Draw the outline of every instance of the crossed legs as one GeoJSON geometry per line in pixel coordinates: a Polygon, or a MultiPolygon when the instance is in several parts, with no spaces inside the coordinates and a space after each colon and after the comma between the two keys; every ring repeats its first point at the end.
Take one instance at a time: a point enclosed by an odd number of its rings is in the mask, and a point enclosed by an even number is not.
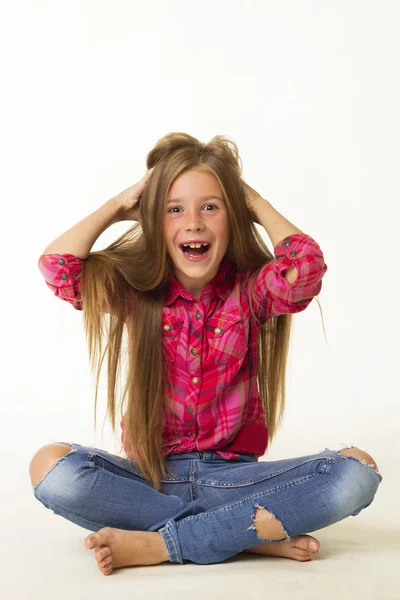
{"type": "MultiPolygon", "coordinates": [[[[110,574],[113,565],[116,569],[119,565],[115,558],[121,545],[125,544],[125,552],[136,540],[141,548],[141,562],[135,564],[155,564],[169,560],[162,536],[156,532],[132,532],[119,530],[111,528],[103,528],[100,533],[90,534],[85,541],[86,548],[94,548],[99,568],[105,575],[110,574]],[[148,550],[149,562],[143,562],[145,546],[148,550]],[[137,540],[131,539],[130,535],[137,535],[137,540]],[[125,536],[127,540],[122,540],[121,535],[125,536]],[[121,532],[117,536],[116,532],[121,532]]],[[[308,535],[303,535],[287,540],[287,534],[282,527],[282,523],[263,507],[257,505],[254,514],[254,525],[259,539],[268,539],[283,542],[272,544],[261,544],[245,550],[243,552],[280,556],[284,556],[298,560],[312,560],[319,550],[319,541],[308,535]],[[316,547],[313,551],[310,545],[313,541],[316,547]]],[[[32,458],[29,469],[32,486],[36,485],[56,463],[63,456],[71,450],[71,446],[67,444],[55,443],[41,447],[32,458]]],[[[337,452],[345,457],[351,456],[370,466],[378,471],[376,464],[371,456],[358,448],[348,448],[337,452]]]]}

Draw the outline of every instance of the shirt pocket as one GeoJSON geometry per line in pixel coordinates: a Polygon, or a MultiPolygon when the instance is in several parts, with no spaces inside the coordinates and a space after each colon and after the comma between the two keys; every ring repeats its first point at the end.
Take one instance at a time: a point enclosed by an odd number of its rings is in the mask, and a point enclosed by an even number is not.
{"type": "Polygon", "coordinates": [[[222,312],[214,315],[207,321],[206,330],[210,356],[214,358],[214,363],[225,364],[231,364],[241,359],[247,350],[247,343],[245,329],[239,308],[235,308],[228,313],[222,312]]]}
{"type": "Polygon", "coordinates": [[[162,316],[162,344],[163,350],[168,360],[175,363],[178,345],[180,340],[183,322],[183,318],[177,316],[173,314],[167,314],[162,316]]]}

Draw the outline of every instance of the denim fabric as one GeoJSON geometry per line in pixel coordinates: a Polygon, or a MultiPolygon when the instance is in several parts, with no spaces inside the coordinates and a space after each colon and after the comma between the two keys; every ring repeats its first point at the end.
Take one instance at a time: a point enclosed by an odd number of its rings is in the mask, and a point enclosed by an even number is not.
{"type": "Polygon", "coordinates": [[[202,564],[217,563],[256,545],[283,541],[259,538],[254,522],[257,507],[262,507],[274,515],[282,524],[282,534],[287,542],[294,536],[319,530],[347,517],[356,515],[371,504],[382,478],[381,474],[355,457],[340,455],[338,450],[326,449],[320,453],[274,461],[260,461],[248,454],[241,454],[237,460],[222,459],[213,451],[183,453],[168,456],[166,460],[175,473],[162,479],[162,491],[158,492],[142,476],[135,462],[109,453],[107,451],[70,442],[62,442],[70,445],[72,449],[56,463],[33,489],[35,497],[47,508],[80,526],[93,531],[107,526],[127,530],[158,531],[164,540],[171,562],[183,564],[185,560],[202,564]]]}

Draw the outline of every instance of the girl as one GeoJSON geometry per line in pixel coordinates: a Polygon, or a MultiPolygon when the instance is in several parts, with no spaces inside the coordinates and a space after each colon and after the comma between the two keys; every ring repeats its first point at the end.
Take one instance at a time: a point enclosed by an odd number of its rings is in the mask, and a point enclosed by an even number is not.
{"type": "Polygon", "coordinates": [[[35,497],[54,513],[94,532],[85,538],[86,549],[94,549],[100,571],[105,575],[122,566],[191,561],[202,564],[220,562],[242,551],[290,558],[301,561],[312,560],[319,552],[319,540],[307,534],[358,513],[371,504],[382,478],[372,457],[353,446],[285,460],[259,462],[276,433],[285,408],[285,375],[293,313],[302,312],[320,292],[327,266],[318,243],[287,220],[241,178],[241,163],[235,142],[219,135],[206,144],[185,133],[172,133],[160,139],[147,156],[147,173],[139,182],[121,193],[52,242],[39,258],[39,269],[53,293],[83,312],[92,370],[97,365],[95,416],[100,372],[103,326],[107,325],[108,371],[108,414],[115,432],[117,372],[121,365],[123,333],[128,335],[128,364],[120,410],[124,457],[73,442],[48,444],[38,450],[30,462],[30,475],[35,497]],[[90,252],[95,241],[107,227],[120,220],[137,220],[134,226],[103,251],[90,252]],[[271,254],[253,223],[262,224],[272,241],[275,255],[271,254]]]}

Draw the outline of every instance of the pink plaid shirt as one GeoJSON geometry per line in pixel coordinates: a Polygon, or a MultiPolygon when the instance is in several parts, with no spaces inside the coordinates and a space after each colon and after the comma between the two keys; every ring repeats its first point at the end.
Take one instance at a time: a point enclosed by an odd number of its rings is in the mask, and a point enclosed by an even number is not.
{"type": "MultiPolygon", "coordinates": [[[[261,399],[257,387],[257,332],[269,317],[303,311],[321,290],[323,276],[328,268],[319,245],[307,234],[294,234],[283,239],[274,248],[275,259],[259,269],[254,290],[252,306],[256,317],[255,321],[250,312],[248,282],[251,272],[234,274],[232,265],[225,256],[214,279],[204,289],[199,300],[184,288],[175,275],[171,276],[165,296],[162,317],[162,345],[169,363],[173,386],[166,398],[166,420],[163,435],[163,454],[213,450],[224,459],[238,459],[238,453],[248,453],[258,458],[264,455],[268,442],[268,429],[264,422],[261,399]],[[284,276],[287,269],[297,266],[297,278],[291,285],[284,276]]],[[[83,310],[77,277],[83,260],[71,254],[48,254],[40,256],[38,265],[46,283],[56,296],[70,303],[78,310],[83,310]]],[[[124,435],[124,416],[121,420],[122,441],[126,454],[130,454],[124,435]]]]}

